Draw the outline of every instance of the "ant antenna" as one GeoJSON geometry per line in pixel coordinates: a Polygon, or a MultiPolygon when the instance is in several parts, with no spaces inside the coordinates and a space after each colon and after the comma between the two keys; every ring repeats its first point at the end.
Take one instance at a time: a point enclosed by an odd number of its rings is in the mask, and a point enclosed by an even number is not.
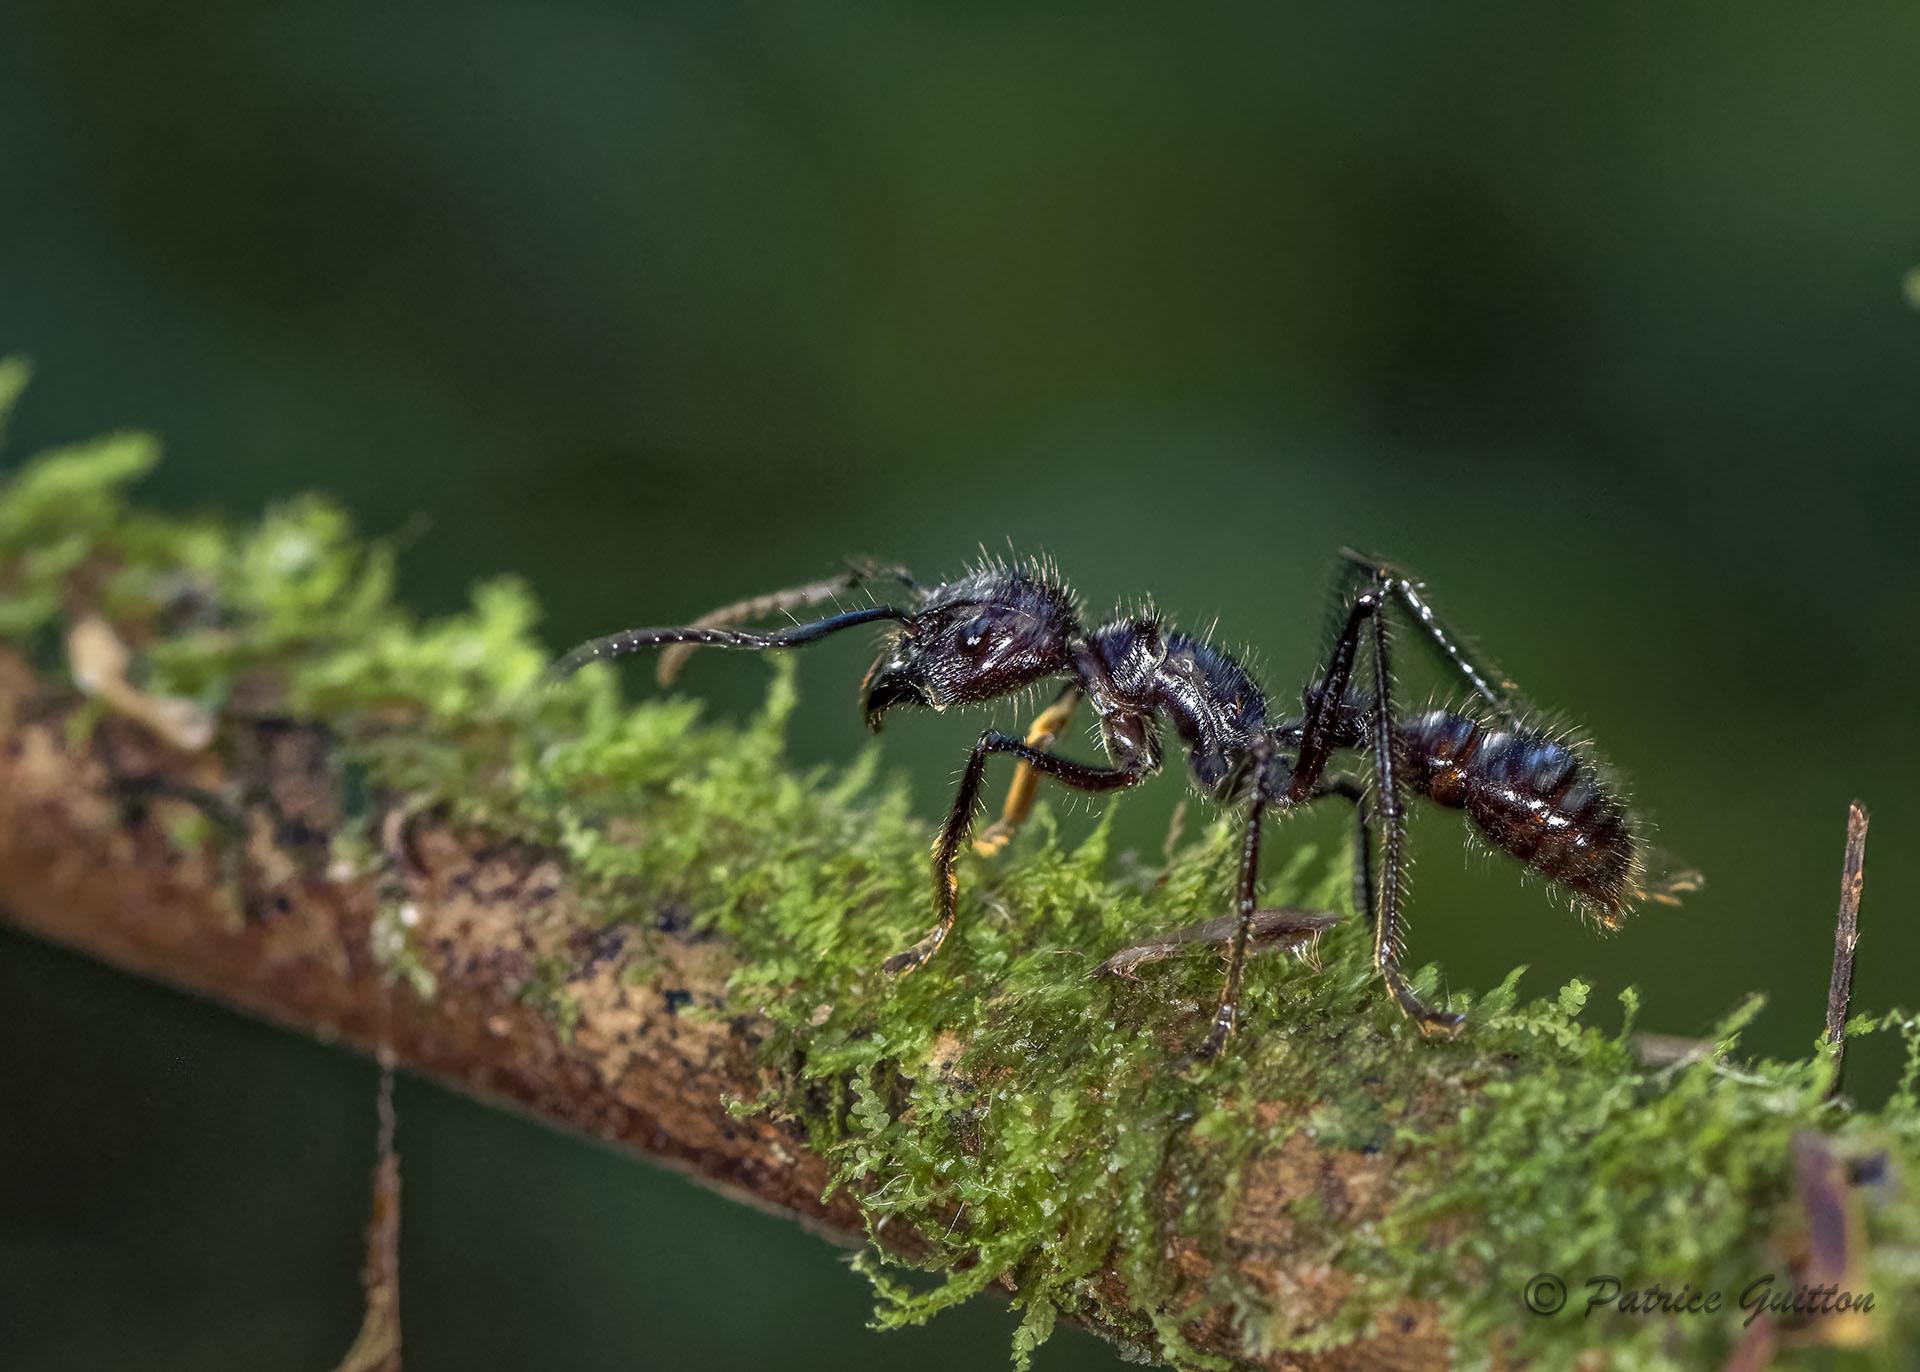
{"type": "Polygon", "coordinates": [[[609,659],[652,648],[673,645],[727,648],[758,651],[803,646],[841,630],[879,621],[909,622],[911,615],[892,606],[877,606],[848,612],[771,633],[697,626],[665,627],[630,629],[585,642],[557,661],[549,671],[552,679],[564,679],[591,662],[609,659]]]}

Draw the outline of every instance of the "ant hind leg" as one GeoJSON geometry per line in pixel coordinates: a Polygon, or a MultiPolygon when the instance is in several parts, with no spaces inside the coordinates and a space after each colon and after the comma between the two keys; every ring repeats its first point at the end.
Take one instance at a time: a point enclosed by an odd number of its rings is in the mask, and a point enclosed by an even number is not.
{"type": "Polygon", "coordinates": [[[1334,612],[1342,615],[1354,602],[1357,586],[1371,586],[1382,598],[1397,604],[1446,668],[1464,680],[1475,696],[1506,723],[1518,723],[1528,708],[1516,684],[1442,619],[1426,596],[1424,585],[1394,565],[1347,548],[1341,550],[1343,572],[1335,587],[1334,612]]]}
{"type": "Polygon", "coordinates": [[[1374,796],[1382,833],[1382,853],[1375,928],[1374,963],[1394,1001],[1425,1035],[1450,1037],[1458,1033],[1466,1020],[1462,1014],[1432,1009],[1422,1001],[1403,972],[1406,819],[1404,795],[1397,764],[1392,707],[1392,678],[1385,622],[1376,612],[1371,618],[1374,682],[1371,706],[1372,749],[1376,771],[1374,796]]]}
{"type": "Polygon", "coordinates": [[[1381,857],[1377,890],[1372,891],[1375,919],[1374,963],[1395,1004],[1426,1033],[1452,1034],[1459,1029],[1463,1017],[1429,1008],[1413,990],[1400,968],[1404,930],[1406,812],[1394,712],[1392,668],[1384,613],[1388,597],[1396,594],[1379,565],[1355,561],[1373,579],[1347,600],[1337,636],[1316,686],[1301,733],[1295,765],[1287,790],[1271,798],[1284,809],[1310,800],[1323,784],[1342,705],[1350,687],[1363,642],[1372,648],[1372,689],[1367,704],[1368,745],[1376,771],[1370,799],[1380,838],[1381,857]]]}

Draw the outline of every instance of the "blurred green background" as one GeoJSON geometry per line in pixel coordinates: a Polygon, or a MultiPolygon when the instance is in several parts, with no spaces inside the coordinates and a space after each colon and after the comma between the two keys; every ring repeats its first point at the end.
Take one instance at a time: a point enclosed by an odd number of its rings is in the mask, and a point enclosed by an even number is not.
{"type": "MultiPolygon", "coordinates": [[[[1916,967],[1914,517],[1920,497],[1920,316],[1905,280],[1920,259],[1920,19],[1915,7],[1382,6],[1208,9],[567,3],[15,4],[0,15],[0,345],[39,364],[8,453],[128,425],[157,429],[170,447],[152,499],[242,513],[302,487],[334,492],[376,530],[429,519],[404,572],[422,608],[451,609],[477,576],[518,571],[548,605],[550,641],[684,616],[875,552],[939,575],[984,544],[1053,551],[1097,609],[1139,593],[1246,646],[1284,699],[1315,664],[1333,550],[1350,542],[1408,561],[1531,694],[1590,727],[1709,890],[1598,941],[1501,862],[1462,859],[1457,815],[1420,817],[1412,952],[1467,988],[1529,962],[1536,992],[1585,973],[1604,1020],[1624,984],[1644,989],[1647,1027],[1697,1033],[1752,988],[1770,997],[1749,1044],[1798,1054],[1820,1025],[1846,800],[1875,810],[1857,1005],[1910,1003],[1916,967]]],[[[8,1368],[327,1368],[352,1338],[372,1127],[372,1068],[0,932],[0,1362],[8,1368]]],[[[414,1083],[402,1084],[405,1318],[410,1368],[999,1367],[1012,1316],[989,1301],[902,1336],[864,1332],[864,1283],[817,1240],[658,1172],[414,1083]]],[[[849,758],[864,738],[851,700],[865,645],[838,641],[810,652],[794,751],[807,761],[849,758]]],[[[978,722],[901,718],[885,746],[932,814],[978,722]]],[[[712,654],[684,678],[724,716],[759,698],[762,668],[712,654]]],[[[1181,785],[1171,779],[1124,804],[1122,836],[1155,845],[1181,785]]],[[[1103,1346],[1063,1333],[1040,1367],[1113,1366],[1103,1346]]],[[[1863,1093],[1886,1088],[1891,1050],[1871,1043],[1854,1065],[1863,1093]]]]}

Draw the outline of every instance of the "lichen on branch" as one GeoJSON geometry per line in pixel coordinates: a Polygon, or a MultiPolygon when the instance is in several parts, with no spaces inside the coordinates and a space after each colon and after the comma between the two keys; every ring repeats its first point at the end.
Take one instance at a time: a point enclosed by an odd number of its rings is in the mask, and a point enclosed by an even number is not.
{"type": "MultiPolygon", "coordinates": [[[[1654,1070],[1620,1033],[1585,1026],[1583,983],[1523,1002],[1517,973],[1469,1005],[1469,1031],[1453,1042],[1423,1041],[1378,994],[1343,860],[1301,852],[1267,884],[1271,900],[1347,913],[1308,962],[1269,956],[1252,964],[1239,1037],[1221,1061],[1194,1063],[1219,971],[1204,950],[1165,959],[1130,980],[1092,975],[1119,948],[1219,913],[1232,881],[1234,833],[1217,823],[1156,868],[1115,862],[1106,825],[1071,846],[1042,813],[1008,854],[964,867],[961,928],[939,960],[904,980],[878,970],[928,919],[927,835],[871,748],[847,768],[799,772],[782,759],[795,678],[776,661],[765,706],[743,725],[712,723],[686,698],[627,703],[605,666],[549,687],[532,596],[512,579],[483,583],[465,613],[421,624],[395,598],[395,554],[322,497],[294,498],[245,527],[143,512],[124,493],[159,451],[149,438],[121,435],[37,459],[0,490],[0,637],[25,669],[0,701],[0,730],[48,776],[67,767],[103,817],[138,790],[121,823],[156,824],[233,897],[206,939],[269,941],[325,904],[376,964],[344,958],[340,977],[382,982],[424,1065],[645,1149],[650,1148],[812,1215],[865,1226],[881,1325],[916,1322],[994,1285],[1025,1311],[1014,1354],[1023,1361],[1063,1314],[1177,1366],[1571,1366],[1574,1350],[1605,1346],[1616,1369],[1714,1366],[1741,1334],[1738,1311],[1723,1319],[1582,1318],[1581,1291],[1553,1318],[1527,1314],[1520,1293],[1533,1274],[1613,1272],[1731,1292],[1790,1259],[1799,1224],[1791,1141],[1806,1130],[1890,1179],[1855,1194],[1867,1220],[1859,1277],[1879,1299],[1858,1366],[1888,1366],[1920,1337],[1920,1209],[1902,1180],[1920,1166],[1920,1027],[1901,1015],[1857,1016],[1854,1030],[1904,1032],[1910,1063],[1893,1101],[1871,1112],[1828,1101],[1833,1053],[1728,1067],[1747,1006],[1724,1020],[1719,1052],[1654,1070]],[[217,724],[203,752],[149,739],[129,767],[125,707],[78,690],[64,646],[80,620],[105,624],[130,654],[126,689],[191,705],[217,724]],[[576,1098],[660,1061],[636,1044],[655,1028],[705,1045],[668,1091],[637,1090],[654,1133],[576,1098]],[[463,1070],[498,1024],[545,1036],[537,1064],[463,1070]],[[522,868],[512,899],[487,905],[470,873],[507,848],[522,868]],[[659,1121],[702,1092],[717,1133],[696,1146],[659,1121]],[[485,919],[513,923],[515,957],[476,957],[485,919]],[[302,737],[301,786],[261,755],[302,737]],[[503,983],[521,1020],[485,1011],[503,983]],[[792,1178],[837,1196],[808,1208],[792,1178]]],[[[0,847],[0,901],[20,908],[48,887],[8,873],[30,844],[0,847]]],[[[244,1005],[262,1003],[238,957],[199,979],[244,1005]]],[[[59,938],[57,916],[22,919],[59,938]]]]}

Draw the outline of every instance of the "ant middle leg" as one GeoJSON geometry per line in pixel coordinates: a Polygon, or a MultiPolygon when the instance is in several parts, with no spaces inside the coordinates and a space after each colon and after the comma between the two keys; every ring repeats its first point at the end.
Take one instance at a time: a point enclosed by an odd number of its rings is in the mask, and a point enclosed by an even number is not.
{"type": "Polygon", "coordinates": [[[997,730],[987,730],[977,740],[968,761],[952,807],[934,848],[934,872],[936,923],[915,945],[886,959],[882,970],[900,975],[920,967],[938,951],[953,928],[956,919],[958,886],[955,865],[959,852],[966,843],[978,804],[987,761],[994,753],[1010,753],[1035,770],[1071,788],[1096,793],[1131,787],[1148,775],[1140,768],[1106,768],[1074,762],[1041,750],[997,730]]]}
{"type": "MultiPolygon", "coordinates": [[[[973,840],[973,851],[983,856],[994,856],[1003,850],[1030,816],[1037,793],[1040,773],[1032,764],[1022,760],[1018,765],[1005,799],[1000,817],[973,840]]],[[[1064,688],[1052,704],[1037,717],[1029,728],[1024,741],[1028,747],[1043,751],[1050,749],[1067,727],[1082,696],[1081,686],[1074,682],[1064,688]]]]}
{"type": "Polygon", "coordinates": [[[1362,919],[1371,918],[1374,899],[1371,803],[1364,783],[1352,777],[1338,776],[1324,779],[1308,797],[1309,802],[1334,795],[1347,800],[1354,806],[1352,901],[1356,916],[1362,919]]]}
{"type": "MultiPolygon", "coordinates": [[[[1200,1053],[1203,1058],[1216,1057],[1235,1027],[1245,963],[1256,925],[1261,919],[1295,913],[1287,910],[1264,910],[1257,908],[1257,874],[1261,824],[1265,802],[1256,797],[1248,818],[1248,828],[1243,849],[1234,926],[1228,954],[1228,967],[1222,994],[1208,1038],[1200,1053]]],[[[1355,807],[1353,894],[1356,914],[1365,919],[1371,912],[1373,895],[1370,805],[1365,785],[1349,777],[1332,777],[1317,781],[1299,803],[1306,804],[1332,796],[1348,799],[1355,807]]],[[[1333,921],[1329,916],[1321,927],[1329,927],[1333,921]]]]}

